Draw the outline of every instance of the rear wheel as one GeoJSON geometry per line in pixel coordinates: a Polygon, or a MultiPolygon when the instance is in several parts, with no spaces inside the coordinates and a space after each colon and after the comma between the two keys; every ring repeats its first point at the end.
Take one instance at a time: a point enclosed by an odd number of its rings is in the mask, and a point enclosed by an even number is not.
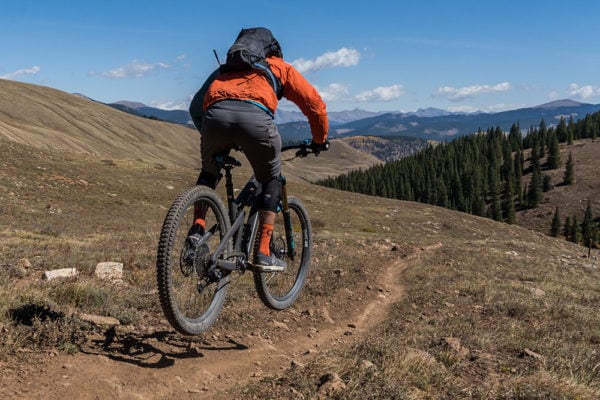
{"type": "MultiPolygon", "coordinates": [[[[162,227],[157,254],[157,280],[161,306],[168,321],[178,332],[187,335],[196,335],[208,329],[216,320],[223,306],[229,286],[230,278],[229,272],[210,268],[210,255],[218,246],[223,235],[229,230],[230,224],[222,201],[215,191],[203,186],[194,186],[183,192],[175,201],[168,212],[162,227]],[[213,233],[211,237],[204,236],[205,240],[198,240],[191,242],[188,238],[188,231],[194,221],[194,206],[206,209],[206,229],[213,233]]],[[[229,244],[220,258],[226,258],[231,252],[231,244],[229,244]]]]}
{"type": "Polygon", "coordinates": [[[274,309],[281,310],[288,308],[295,302],[302,290],[309,272],[312,246],[312,234],[310,222],[307,211],[299,199],[292,197],[288,198],[289,209],[289,231],[290,237],[286,237],[286,226],[284,212],[278,213],[274,227],[271,243],[271,252],[288,264],[286,270],[281,272],[265,272],[253,271],[256,288],[260,298],[266,306],[274,309]]]}

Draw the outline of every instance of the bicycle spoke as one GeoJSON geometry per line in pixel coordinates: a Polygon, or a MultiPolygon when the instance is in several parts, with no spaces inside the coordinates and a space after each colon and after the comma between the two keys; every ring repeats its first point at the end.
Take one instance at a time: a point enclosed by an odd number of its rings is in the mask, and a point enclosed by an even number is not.
{"type": "MultiPolygon", "coordinates": [[[[228,220],[221,201],[217,194],[208,188],[198,186],[192,188],[180,195],[171,208],[163,225],[157,259],[157,274],[160,298],[165,315],[174,328],[184,334],[197,334],[207,329],[214,323],[222,307],[227,291],[229,276],[225,274],[221,279],[215,280],[208,279],[210,251],[218,247],[221,239],[221,233],[228,230],[228,220]],[[205,213],[206,227],[211,227],[214,234],[188,238],[189,230],[194,221],[194,208],[205,213]]],[[[226,246],[224,256],[230,251],[230,247],[226,246]]]]}
{"type": "Polygon", "coordinates": [[[271,247],[271,251],[287,263],[286,271],[271,273],[255,272],[255,282],[260,297],[267,306],[277,309],[283,309],[289,307],[295,300],[301,291],[308,273],[310,264],[310,254],[311,240],[310,223],[305,209],[298,199],[289,198],[291,231],[295,248],[293,258],[289,257],[288,243],[292,243],[286,237],[286,231],[284,219],[281,213],[277,216],[271,247]]]}

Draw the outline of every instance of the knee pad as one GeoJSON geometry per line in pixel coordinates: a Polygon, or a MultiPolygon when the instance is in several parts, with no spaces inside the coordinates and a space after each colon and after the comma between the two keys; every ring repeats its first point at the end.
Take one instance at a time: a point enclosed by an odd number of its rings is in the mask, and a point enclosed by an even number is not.
{"type": "Polygon", "coordinates": [[[282,188],[282,184],[280,179],[274,179],[263,185],[262,198],[262,210],[277,212],[279,208],[281,198],[282,188]]]}

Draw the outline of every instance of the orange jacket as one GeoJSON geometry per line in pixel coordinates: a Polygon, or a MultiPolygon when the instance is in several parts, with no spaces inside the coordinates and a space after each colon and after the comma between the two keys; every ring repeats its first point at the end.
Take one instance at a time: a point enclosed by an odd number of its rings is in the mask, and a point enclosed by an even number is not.
{"type": "MultiPolygon", "coordinates": [[[[297,105],[303,113],[308,118],[313,139],[317,143],[322,143],[326,140],[328,133],[328,118],[325,104],[316,89],[292,66],[279,57],[270,57],[266,59],[274,75],[278,77],[283,87],[283,96],[297,105]]],[[[220,100],[231,99],[249,100],[262,104],[274,114],[278,104],[278,99],[272,87],[267,80],[261,73],[244,71],[232,71],[218,75],[208,88],[204,97],[203,106],[204,112],[212,104],[220,100]]]]}

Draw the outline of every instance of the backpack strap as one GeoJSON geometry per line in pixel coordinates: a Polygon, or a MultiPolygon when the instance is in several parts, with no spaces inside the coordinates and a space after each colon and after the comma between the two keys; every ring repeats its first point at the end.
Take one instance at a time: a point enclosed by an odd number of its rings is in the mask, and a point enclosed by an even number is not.
{"type": "Polygon", "coordinates": [[[263,74],[269,82],[273,89],[279,101],[283,96],[283,86],[279,78],[275,76],[267,62],[260,62],[253,64],[254,68],[262,72],[263,74]]]}

